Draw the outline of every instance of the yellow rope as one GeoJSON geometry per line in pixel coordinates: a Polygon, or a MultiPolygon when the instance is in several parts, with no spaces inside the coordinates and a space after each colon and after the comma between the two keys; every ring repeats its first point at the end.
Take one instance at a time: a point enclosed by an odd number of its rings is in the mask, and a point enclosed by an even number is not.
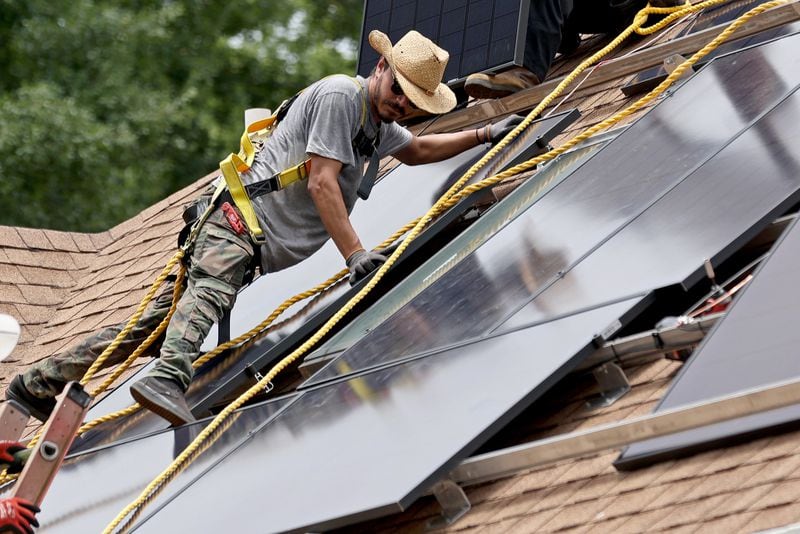
{"type": "MultiPolygon", "coordinates": [[[[180,262],[184,254],[184,250],[179,250],[169,261],[155,281],[126,325],[100,355],[86,372],[80,382],[81,386],[85,386],[108,358],[119,346],[141,317],[145,309],[176,264],[180,262]]],[[[131,365],[135,358],[131,355],[112,376],[91,393],[91,397],[95,397],[101,393],[121,374],[131,365]]],[[[157,336],[151,336],[133,353],[138,357],[157,336]]],[[[27,448],[32,448],[38,443],[43,429],[40,428],[27,444],[27,448]]],[[[170,316],[174,310],[175,298],[173,298],[173,305],[170,311],[170,316]]],[[[0,476],[0,484],[8,481],[0,476]]],[[[78,430],[78,434],[85,432],[84,427],[78,430]]],[[[176,290],[180,286],[176,283],[176,290]]],[[[181,268],[181,277],[184,272],[181,268]]],[[[167,323],[162,322],[165,328],[167,323]]]]}
{"type": "Polygon", "coordinates": [[[627,108],[570,140],[565,145],[461,190],[461,186],[522,131],[584,70],[607,54],[634,32],[645,34],[653,32],[688,14],[713,5],[721,4],[726,0],[709,0],[692,6],[688,4],[679,8],[653,8],[648,6],[637,15],[633,24],[603,49],[581,64],[549,95],[532,110],[519,126],[477,163],[442,196],[426,215],[418,219],[410,232],[362,290],[356,295],[310,338],[297,349],[278,363],[258,382],[219,413],[190,445],[155,479],[143,490],[138,499],[128,505],[105,529],[105,533],[111,533],[126,517],[130,516],[129,523],[139,514],[145,503],[156,497],[167,483],[213,443],[210,439],[234,412],[256,395],[282,371],[311,348],[321,339],[354,307],[372,290],[429,221],[439,212],[471,192],[525,171],[538,164],[552,159],[596,133],[621,121],[650,103],[681,77],[684,72],[717,47],[748,20],[774,7],[785,4],[789,0],[776,0],[760,5],[744,14],[732,23],[713,40],[679,66],[658,86],[647,95],[627,108]],[[650,27],[642,27],[649,14],[664,14],[671,13],[660,22],[650,27]]]}
{"type": "Polygon", "coordinates": [[[111,354],[116,350],[141,317],[146,307],[152,299],[158,289],[166,279],[174,266],[181,261],[184,255],[184,250],[179,250],[169,261],[155,281],[135,312],[131,317],[125,327],[119,333],[114,340],[101,354],[93,364],[86,372],[80,382],[83,387],[89,382],[111,354]]]}
{"type": "MultiPolygon", "coordinates": [[[[183,257],[183,251],[179,251],[168,263],[154,282],[125,328],[121,331],[87,371],[81,381],[81,385],[85,385],[113,352],[117,348],[139,320],[145,309],[174,266],[183,257]]],[[[120,364],[110,376],[90,394],[93,398],[105,391],[161,334],[166,328],[175,310],[181,289],[185,268],[181,265],[175,285],[171,307],[167,315],[158,326],[126,360],[120,364]]],[[[79,435],[103,423],[125,416],[133,414],[141,408],[137,403],[127,408],[104,416],[82,426],[77,433],[79,435]]],[[[35,447],[41,436],[41,428],[26,445],[29,449],[35,447]]],[[[11,475],[4,473],[0,477],[0,485],[16,479],[18,475],[11,475]]]]}
{"type": "Polygon", "coordinates": [[[232,347],[237,346],[250,340],[265,329],[287,309],[296,303],[316,294],[326,289],[341,279],[348,271],[342,270],[327,280],[310,289],[291,298],[286,300],[265,319],[260,323],[247,332],[229,341],[218,346],[193,362],[193,367],[196,369],[225,350],[232,347]]]}
{"type": "Polygon", "coordinates": [[[171,306],[166,316],[150,334],[128,357],[125,361],[120,364],[108,378],[93,391],[89,394],[94,398],[106,390],[120,375],[126,371],[135,360],[139,358],[166,329],[175,311],[182,289],[182,285],[185,274],[185,267],[181,264],[174,287],[171,306]]]}
{"type": "Polygon", "coordinates": [[[180,266],[173,292],[172,304],[166,318],[159,325],[115,371],[111,376],[92,392],[92,397],[99,395],[139,357],[166,328],[175,310],[177,302],[182,291],[182,282],[185,275],[185,266],[181,263],[188,249],[198,234],[200,226],[207,218],[213,209],[210,205],[201,216],[200,223],[194,225],[184,244],[167,263],[160,274],[153,283],[136,310],[124,327],[98,357],[84,374],[79,383],[84,387],[90,381],[136,325],[158,290],[172,271],[176,264],[180,266]]]}
{"type": "Polygon", "coordinates": [[[79,431],[80,435],[103,423],[109,422],[124,416],[132,415],[142,408],[138,403],[134,403],[134,404],[126,408],[96,419],[82,426],[79,431]]]}

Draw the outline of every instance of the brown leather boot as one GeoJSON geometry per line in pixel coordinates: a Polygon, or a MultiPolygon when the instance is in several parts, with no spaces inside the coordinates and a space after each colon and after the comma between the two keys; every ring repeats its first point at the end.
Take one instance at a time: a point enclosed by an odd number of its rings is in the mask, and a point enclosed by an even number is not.
{"type": "Polygon", "coordinates": [[[491,74],[477,73],[468,76],[465,82],[464,89],[467,94],[472,97],[484,99],[493,98],[500,98],[534,86],[541,82],[536,75],[521,67],[516,67],[507,71],[496,74],[491,74]]]}

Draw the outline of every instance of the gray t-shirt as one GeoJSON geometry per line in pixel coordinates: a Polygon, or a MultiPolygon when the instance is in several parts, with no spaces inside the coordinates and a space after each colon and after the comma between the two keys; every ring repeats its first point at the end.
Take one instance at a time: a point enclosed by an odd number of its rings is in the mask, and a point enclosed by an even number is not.
{"type": "MultiPolygon", "coordinates": [[[[369,112],[366,80],[339,75],[323,79],[305,89],[298,97],[257,156],[251,170],[242,175],[243,183],[248,184],[259,181],[300,163],[313,154],[340,161],[344,165],[338,180],[348,214],[353,210],[366,159],[353,150],[352,141],[361,127],[364,106],[367,106],[364,128],[366,135],[373,139],[379,127],[369,112]]],[[[262,272],[275,272],[294,265],[317,251],[330,237],[321,220],[316,207],[307,189],[307,180],[300,180],[282,190],[253,199],[253,204],[266,239],[262,251],[262,272]]],[[[395,153],[408,145],[412,139],[412,133],[395,123],[381,125],[378,152],[381,157],[395,153]]]]}

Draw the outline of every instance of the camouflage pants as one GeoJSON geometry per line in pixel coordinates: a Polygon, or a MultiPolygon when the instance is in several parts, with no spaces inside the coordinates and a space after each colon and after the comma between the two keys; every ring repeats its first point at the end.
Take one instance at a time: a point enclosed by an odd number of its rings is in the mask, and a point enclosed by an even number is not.
{"type": "MultiPolygon", "coordinates": [[[[124,327],[126,323],[120,323],[97,332],[63,352],[48,358],[30,367],[23,375],[24,386],[34,395],[41,398],[53,397],[61,392],[66,382],[81,379],[94,362],[124,327]]],[[[104,367],[114,365],[123,361],[141,344],[160,323],[167,314],[171,305],[174,282],[170,281],[165,283],[161,292],[147,307],[141,318],[115,351],[109,356],[104,367]]],[[[142,356],[157,356],[160,340],[156,340],[142,356]]]]}
{"type": "MultiPolygon", "coordinates": [[[[254,251],[248,235],[240,236],[231,231],[221,210],[217,209],[210,216],[199,232],[190,258],[186,286],[166,331],[160,352],[160,358],[148,375],[172,379],[187,389],[193,375],[192,362],[198,358],[200,348],[212,325],[233,307],[237,292],[242,286],[245,272],[253,257],[254,251]]],[[[50,397],[59,393],[67,381],[78,380],[122,329],[125,324],[119,324],[93,335],[64,352],[49,358],[30,368],[23,376],[25,387],[37,397],[50,397]]],[[[166,315],[171,304],[173,285],[169,284],[147,309],[134,329],[108,359],[105,365],[112,365],[122,361],[152,332],[166,315]]]]}

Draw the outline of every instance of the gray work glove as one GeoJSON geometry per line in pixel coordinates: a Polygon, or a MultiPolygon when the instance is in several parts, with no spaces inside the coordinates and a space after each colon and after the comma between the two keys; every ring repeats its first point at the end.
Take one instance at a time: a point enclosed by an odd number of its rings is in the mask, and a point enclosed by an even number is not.
{"type": "Polygon", "coordinates": [[[389,255],[390,257],[400,245],[402,241],[397,241],[384,248],[380,248],[375,250],[375,252],[386,257],[388,259],[389,255]]]}
{"type": "Polygon", "coordinates": [[[496,123],[489,125],[489,140],[493,146],[498,143],[526,118],[520,115],[512,115],[496,123]]]}
{"type": "Polygon", "coordinates": [[[368,274],[377,269],[386,261],[387,257],[376,252],[370,252],[362,249],[355,252],[348,257],[346,261],[346,265],[350,272],[349,282],[351,286],[356,284],[360,280],[367,276],[368,274]]]}

